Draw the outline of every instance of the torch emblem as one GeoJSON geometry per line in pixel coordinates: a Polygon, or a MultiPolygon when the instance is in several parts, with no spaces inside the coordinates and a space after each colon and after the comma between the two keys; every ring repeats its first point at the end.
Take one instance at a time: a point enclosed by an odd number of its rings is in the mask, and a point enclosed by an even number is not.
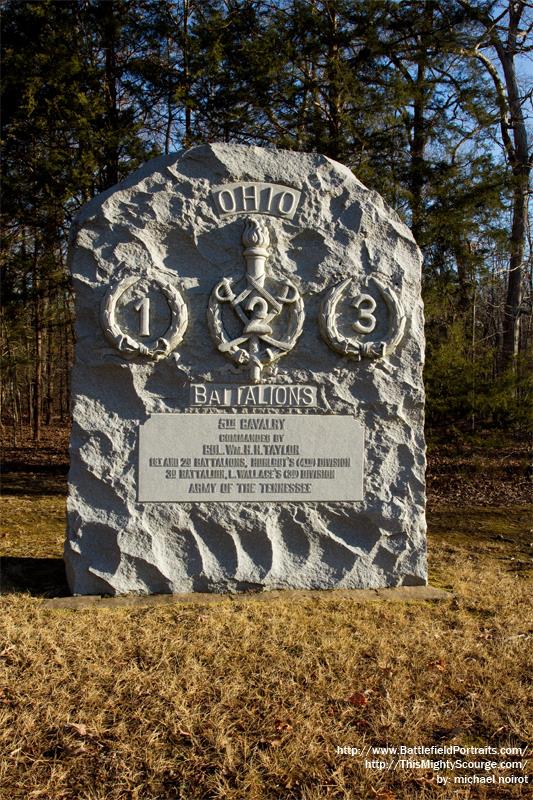
{"type": "Polygon", "coordinates": [[[304,317],[303,300],[297,288],[290,280],[276,281],[266,275],[266,263],[269,253],[270,238],[265,223],[258,218],[250,218],[246,221],[242,237],[246,267],[245,286],[239,291],[234,291],[232,278],[225,278],[216,285],[211,294],[208,309],[208,321],[211,332],[219,350],[236,364],[248,368],[252,383],[260,383],[263,368],[272,364],[291,350],[302,332],[304,317]],[[230,319],[225,314],[225,310],[232,310],[230,319]],[[233,329],[232,333],[227,332],[229,328],[233,329]],[[268,280],[268,288],[264,285],[268,280]]]}

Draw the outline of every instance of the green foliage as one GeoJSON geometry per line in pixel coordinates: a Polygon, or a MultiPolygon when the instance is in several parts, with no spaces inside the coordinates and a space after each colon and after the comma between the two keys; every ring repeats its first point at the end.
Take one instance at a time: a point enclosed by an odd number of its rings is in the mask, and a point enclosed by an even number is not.
{"type": "Polygon", "coordinates": [[[498,338],[490,335],[490,308],[484,302],[483,294],[479,294],[476,305],[465,310],[458,301],[457,290],[450,289],[450,281],[441,281],[425,291],[427,349],[424,376],[427,402],[426,411],[427,422],[430,432],[438,428],[470,434],[496,427],[521,432],[531,430],[531,414],[533,395],[533,378],[525,357],[520,359],[516,371],[498,372],[498,338]]]}

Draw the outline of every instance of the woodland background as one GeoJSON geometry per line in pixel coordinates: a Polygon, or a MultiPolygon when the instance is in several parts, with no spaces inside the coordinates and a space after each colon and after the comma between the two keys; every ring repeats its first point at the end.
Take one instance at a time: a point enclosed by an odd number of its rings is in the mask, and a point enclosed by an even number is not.
{"type": "Polygon", "coordinates": [[[68,230],[79,206],[126,176],[147,158],[206,141],[239,142],[323,153],[348,165],[362,182],[381,193],[411,227],[425,256],[423,280],[428,339],[426,380],[428,433],[461,436],[499,430],[524,435],[531,407],[532,299],[532,242],[528,219],[532,101],[532,4],[520,1],[412,0],[78,0],[23,2],[2,2],[3,83],[3,257],[1,421],[14,438],[30,425],[35,440],[42,438],[44,426],[67,423],[69,414],[69,371],[73,350],[73,301],[66,261],[68,230]]]}

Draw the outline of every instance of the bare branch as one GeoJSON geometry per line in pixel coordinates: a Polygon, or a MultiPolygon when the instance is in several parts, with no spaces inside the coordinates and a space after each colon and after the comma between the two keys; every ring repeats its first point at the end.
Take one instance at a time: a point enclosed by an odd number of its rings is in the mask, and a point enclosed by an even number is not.
{"type": "Polygon", "coordinates": [[[500,125],[503,143],[510,163],[514,163],[515,155],[514,147],[509,134],[510,123],[509,125],[510,111],[506,91],[495,66],[492,62],[489,57],[477,49],[470,50],[462,48],[460,52],[464,55],[471,58],[475,58],[483,63],[493,81],[500,113],[500,125]]]}

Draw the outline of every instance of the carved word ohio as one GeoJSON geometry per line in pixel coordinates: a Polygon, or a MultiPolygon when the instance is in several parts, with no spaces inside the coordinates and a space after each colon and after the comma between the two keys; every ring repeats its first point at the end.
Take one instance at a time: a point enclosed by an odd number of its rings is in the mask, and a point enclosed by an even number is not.
{"type": "Polygon", "coordinates": [[[288,219],[293,219],[300,201],[301,192],[291,187],[267,183],[235,183],[213,187],[212,191],[216,209],[219,215],[259,213],[268,214],[288,219]]]}

